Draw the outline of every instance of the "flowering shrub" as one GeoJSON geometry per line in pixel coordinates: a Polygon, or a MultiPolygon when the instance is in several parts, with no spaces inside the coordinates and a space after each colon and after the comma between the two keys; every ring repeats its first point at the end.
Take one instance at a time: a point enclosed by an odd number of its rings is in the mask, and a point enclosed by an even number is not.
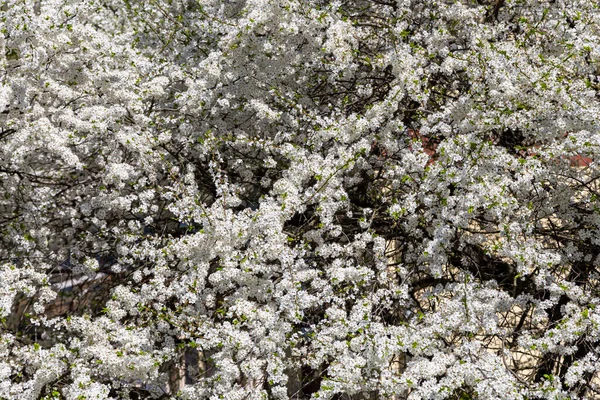
{"type": "Polygon", "coordinates": [[[573,399],[599,396],[600,256],[599,117],[600,13],[598,1],[580,0],[336,0],[5,0],[0,3],[0,188],[0,399],[573,399]]]}

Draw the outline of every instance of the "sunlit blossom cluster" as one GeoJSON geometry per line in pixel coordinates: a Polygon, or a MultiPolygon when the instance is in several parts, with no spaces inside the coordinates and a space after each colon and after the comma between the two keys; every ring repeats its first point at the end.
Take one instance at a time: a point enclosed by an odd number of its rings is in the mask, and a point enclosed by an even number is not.
{"type": "Polygon", "coordinates": [[[0,399],[411,399],[600,399],[600,168],[600,6],[597,1],[297,0],[0,0],[0,399]]]}

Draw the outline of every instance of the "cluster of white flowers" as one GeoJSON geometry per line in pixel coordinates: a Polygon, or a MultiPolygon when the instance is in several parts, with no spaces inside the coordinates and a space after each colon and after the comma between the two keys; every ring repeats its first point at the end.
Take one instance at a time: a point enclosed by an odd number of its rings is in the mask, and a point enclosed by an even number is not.
{"type": "Polygon", "coordinates": [[[596,1],[571,1],[319,0],[146,1],[136,0],[6,0],[0,4],[0,255],[0,399],[131,399],[135,398],[228,399],[462,399],[591,398],[599,393],[600,321],[600,99],[600,10],[596,1]]]}

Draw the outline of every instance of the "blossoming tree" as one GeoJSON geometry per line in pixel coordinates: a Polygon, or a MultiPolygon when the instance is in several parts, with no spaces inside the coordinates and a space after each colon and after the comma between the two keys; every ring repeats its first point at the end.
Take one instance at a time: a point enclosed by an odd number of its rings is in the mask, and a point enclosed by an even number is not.
{"type": "Polygon", "coordinates": [[[600,152],[600,8],[596,0],[2,0],[0,4],[0,399],[445,399],[568,399],[597,397],[600,333],[600,172],[597,162],[600,152]]]}

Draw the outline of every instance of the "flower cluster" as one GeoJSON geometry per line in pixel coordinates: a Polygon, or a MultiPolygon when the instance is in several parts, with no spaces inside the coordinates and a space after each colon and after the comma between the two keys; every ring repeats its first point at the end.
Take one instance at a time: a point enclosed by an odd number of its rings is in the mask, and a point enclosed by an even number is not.
{"type": "Polygon", "coordinates": [[[585,399],[600,394],[600,167],[600,46],[600,12],[596,1],[296,0],[37,0],[0,1],[0,364],[0,399],[486,399],[585,399]]]}

